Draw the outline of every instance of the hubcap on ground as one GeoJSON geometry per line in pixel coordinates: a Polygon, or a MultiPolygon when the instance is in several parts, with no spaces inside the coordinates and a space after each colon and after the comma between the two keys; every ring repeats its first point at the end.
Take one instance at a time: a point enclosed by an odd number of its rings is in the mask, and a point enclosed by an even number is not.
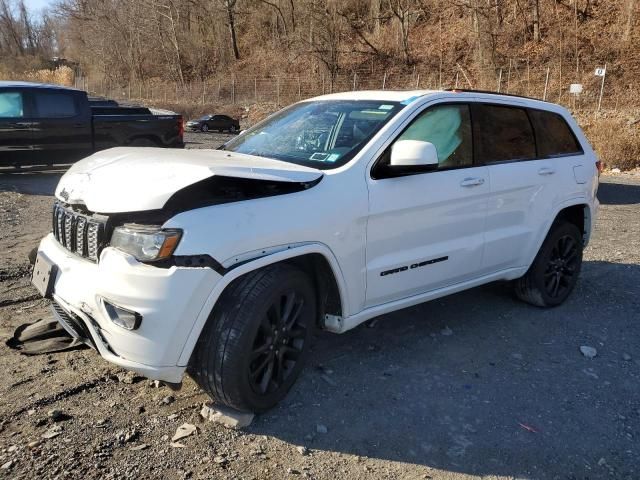
{"type": "Polygon", "coordinates": [[[294,291],[281,294],[278,298],[267,310],[263,317],[253,344],[249,368],[249,376],[252,387],[257,393],[266,394],[274,391],[281,387],[294,368],[297,361],[303,349],[307,327],[301,314],[304,306],[304,300],[302,296],[294,291]]]}
{"type": "Polygon", "coordinates": [[[547,294],[553,298],[561,297],[570,287],[575,278],[577,263],[578,265],[578,246],[574,238],[566,234],[558,240],[551,251],[551,255],[544,274],[544,283],[547,294]]]}

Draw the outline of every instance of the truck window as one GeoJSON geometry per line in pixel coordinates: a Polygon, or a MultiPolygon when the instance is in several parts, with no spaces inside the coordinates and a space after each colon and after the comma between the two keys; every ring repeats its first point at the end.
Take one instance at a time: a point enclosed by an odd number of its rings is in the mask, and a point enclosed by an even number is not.
{"type": "Polygon", "coordinates": [[[20,118],[24,117],[23,98],[22,94],[18,92],[0,92],[0,118],[20,118]]]}
{"type": "Polygon", "coordinates": [[[34,92],[35,105],[37,116],[41,118],[56,118],[73,117],[77,115],[78,111],[76,107],[75,100],[73,95],[65,92],[43,92],[34,92]]]}
{"type": "Polygon", "coordinates": [[[533,130],[526,112],[523,108],[518,108],[494,105],[478,105],[474,110],[474,123],[479,133],[477,144],[479,158],[482,163],[492,163],[510,161],[528,160],[536,158],[536,149],[533,130]]]}
{"type": "Polygon", "coordinates": [[[555,113],[541,110],[529,110],[530,117],[535,129],[539,155],[541,158],[545,158],[583,153],[582,149],[567,122],[559,115],[555,113]]]}

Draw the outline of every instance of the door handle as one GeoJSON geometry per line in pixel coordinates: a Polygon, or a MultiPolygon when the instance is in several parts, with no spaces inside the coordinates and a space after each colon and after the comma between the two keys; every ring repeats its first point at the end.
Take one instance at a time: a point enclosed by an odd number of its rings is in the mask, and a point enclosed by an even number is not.
{"type": "Polygon", "coordinates": [[[484,184],[485,181],[484,178],[466,178],[459,184],[464,187],[469,187],[478,186],[484,184]]]}
{"type": "Polygon", "coordinates": [[[538,174],[541,175],[551,175],[555,173],[555,171],[553,168],[543,167],[538,170],[538,174]]]}

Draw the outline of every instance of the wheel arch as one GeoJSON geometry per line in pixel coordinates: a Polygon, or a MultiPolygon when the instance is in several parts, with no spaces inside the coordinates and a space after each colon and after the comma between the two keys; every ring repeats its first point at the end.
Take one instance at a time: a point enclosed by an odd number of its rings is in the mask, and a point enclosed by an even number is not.
{"type": "Polygon", "coordinates": [[[583,198],[579,198],[572,201],[568,201],[558,206],[551,220],[545,226],[540,235],[536,240],[536,245],[526,264],[528,268],[533,262],[544,241],[547,237],[553,226],[559,221],[565,220],[577,226],[583,234],[583,246],[586,247],[589,241],[591,232],[591,224],[593,216],[589,204],[583,198]]]}
{"type": "Polygon", "coordinates": [[[348,315],[347,307],[348,303],[346,284],[336,258],[330,249],[324,244],[314,243],[292,247],[286,246],[280,251],[246,261],[233,268],[229,268],[212,289],[209,294],[194,323],[180,354],[178,361],[178,366],[186,366],[204,327],[212,311],[221,295],[233,281],[246,274],[265,267],[279,263],[286,263],[296,265],[308,274],[320,293],[318,301],[322,301],[323,296],[326,301],[326,305],[319,305],[319,317],[324,315],[326,311],[336,315],[348,315]]]}

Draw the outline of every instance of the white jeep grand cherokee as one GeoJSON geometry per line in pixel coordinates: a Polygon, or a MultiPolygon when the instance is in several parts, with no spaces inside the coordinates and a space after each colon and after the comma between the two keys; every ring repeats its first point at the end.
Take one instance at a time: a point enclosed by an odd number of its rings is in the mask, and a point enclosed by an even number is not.
{"type": "Polygon", "coordinates": [[[105,359],[156,380],[179,385],[186,371],[216,400],[243,411],[265,411],[282,399],[301,371],[315,328],[342,333],[376,316],[496,280],[513,280],[519,298],[545,308],[561,304],[574,289],[597,210],[598,162],[593,150],[571,115],[561,106],[519,97],[464,91],[368,91],[328,95],[300,102],[279,112],[215,150],[176,151],[150,148],[117,148],[97,153],[73,166],[59,181],[53,213],[53,231],[40,242],[32,281],[44,296],[52,298],[55,315],[68,331],[95,347],[105,359]]]}

